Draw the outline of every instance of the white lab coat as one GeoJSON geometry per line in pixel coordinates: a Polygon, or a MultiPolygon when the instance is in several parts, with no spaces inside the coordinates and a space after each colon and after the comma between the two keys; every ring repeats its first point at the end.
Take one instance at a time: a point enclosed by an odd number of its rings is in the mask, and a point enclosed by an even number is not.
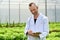
{"type": "Polygon", "coordinates": [[[40,37],[33,37],[29,35],[26,36],[28,37],[27,40],[46,40],[46,37],[49,33],[49,27],[48,22],[48,18],[40,13],[40,14],[37,19],[36,22],[36,24],[34,24],[34,16],[30,17],[27,22],[26,24],[25,31],[25,35],[28,30],[32,30],[34,34],[35,31],[36,32],[40,32],[43,33],[38,36],[40,37]]]}

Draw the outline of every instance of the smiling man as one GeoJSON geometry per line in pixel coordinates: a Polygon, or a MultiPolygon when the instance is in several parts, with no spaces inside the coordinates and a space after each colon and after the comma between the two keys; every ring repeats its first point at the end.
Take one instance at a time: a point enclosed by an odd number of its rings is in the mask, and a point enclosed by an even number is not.
{"type": "Polygon", "coordinates": [[[38,13],[38,6],[34,3],[30,3],[29,5],[29,9],[33,15],[34,16],[29,17],[27,22],[26,25],[25,29],[25,33],[27,36],[28,37],[27,40],[46,40],[46,36],[48,35],[49,31],[49,29],[48,18],[44,15],[40,13],[38,13]]]}

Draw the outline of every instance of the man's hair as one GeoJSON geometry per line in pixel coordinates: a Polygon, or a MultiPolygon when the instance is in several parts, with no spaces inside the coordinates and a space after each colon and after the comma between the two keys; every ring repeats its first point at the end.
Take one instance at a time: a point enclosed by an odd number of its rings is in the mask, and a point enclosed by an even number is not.
{"type": "Polygon", "coordinates": [[[32,3],[29,4],[29,7],[33,5],[32,4],[36,5],[36,4],[32,2],[32,3]]]}

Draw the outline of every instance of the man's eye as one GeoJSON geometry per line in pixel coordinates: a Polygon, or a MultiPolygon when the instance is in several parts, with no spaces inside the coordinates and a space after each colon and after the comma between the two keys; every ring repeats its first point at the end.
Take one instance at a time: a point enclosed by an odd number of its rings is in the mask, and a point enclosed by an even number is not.
{"type": "Polygon", "coordinates": [[[33,10],[35,10],[34,8],[33,10]]]}
{"type": "Polygon", "coordinates": [[[33,11],[31,10],[30,10],[31,12],[33,11]]]}

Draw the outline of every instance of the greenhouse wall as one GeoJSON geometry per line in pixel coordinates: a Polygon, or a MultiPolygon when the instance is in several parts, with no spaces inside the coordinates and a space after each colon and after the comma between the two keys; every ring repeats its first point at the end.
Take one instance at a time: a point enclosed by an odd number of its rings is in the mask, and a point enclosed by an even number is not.
{"type": "Polygon", "coordinates": [[[29,5],[28,7],[29,3],[33,2],[36,3],[36,4],[39,8],[39,13],[41,13],[47,16],[48,16],[50,22],[60,22],[60,0],[27,0],[29,1],[25,0],[0,0],[0,22],[2,23],[6,23],[7,22],[12,23],[14,20],[15,23],[22,22],[26,22],[26,21],[28,18],[29,17],[32,15],[29,9],[29,5]]]}

